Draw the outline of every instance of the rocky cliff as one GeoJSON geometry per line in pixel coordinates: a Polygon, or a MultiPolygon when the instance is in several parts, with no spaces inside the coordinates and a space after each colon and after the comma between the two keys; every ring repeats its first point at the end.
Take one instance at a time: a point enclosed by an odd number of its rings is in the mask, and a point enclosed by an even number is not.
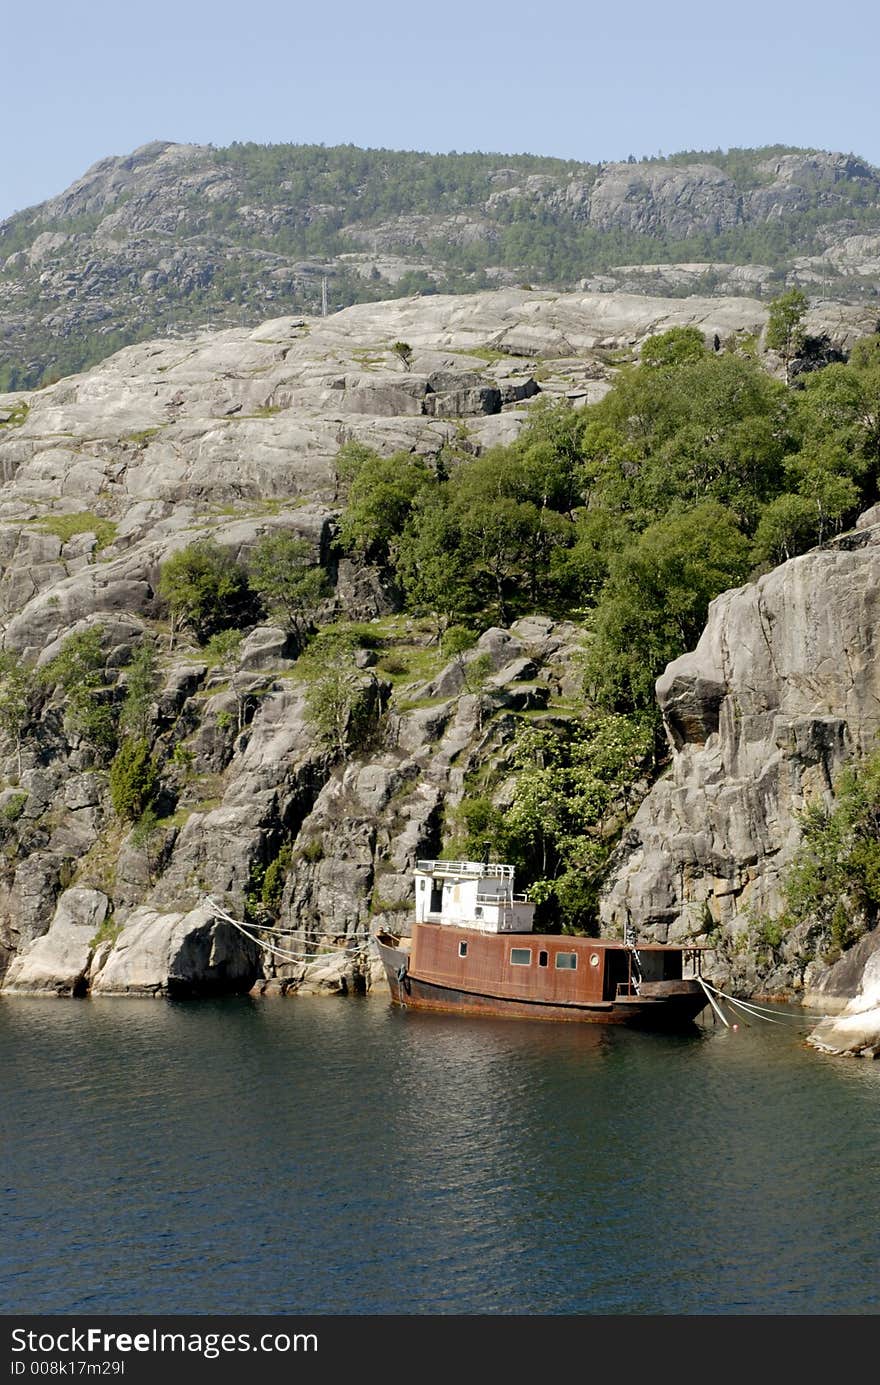
{"type": "MultiPolygon", "coordinates": [[[[319,320],[288,317],[227,331],[131,346],[89,372],[35,392],[0,396],[0,609],[4,648],[44,667],[71,633],[100,627],[108,697],[123,695],[131,649],[146,631],[161,650],[161,681],[150,710],[149,735],[165,763],[163,811],[147,834],[123,825],[111,811],[105,764],[64,722],[56,694],[19,750],[6,740],[0,770],[0,961],[6,992],[186,994],[268,989],[358,990],[377,980],[367,944],[371,925],[407,916],[413,863],[438,851],[472,773],[489,770],[503,793],[518,716],[557,723],[570,716],[579,681],[580,635],[576,626],[537,615],[485,631],[466,658],[443,665],[430,624],[397,614],[376,573],[340,557],[332,545],[340,506],[336,454],[345,440],[434,457],[451,444],[473,453],[516,436],[534,400],[547,395],[582,405],[607,390],[614,359],[635,355],[647,336],[673,326],[698,325],[709,343],[763,328],[767,310],[750,298],[676,299],[508,291],[360,305],[319,320]],[[376,712],[376,737],[355,759],[340,764],[317,742],[306,709],[307,682],[285,630],[264,624],[218,656],[172,639],[157,589],[160,564],[195,539],[211,535],[232,557],[246,557],[262,536],[279,530],[304,538],[330,583],[323,614],[369,621],[372,637],[358,654],[362,691],[376,712]],[[212,899],[237,919],[254,906],[269,870],[279,884],[275,909],[259,936],[275,950],[268,953],[212,908],[212,899]],[[405,364],[391,347],[402,339],[412,348],[405,364]],[[474,659],[482,671],[476,685],[466,671],[474,659]]],[[[836,768],[876,732],[880,697],[873,649],[880,556],[875,527],[851,536],[715,601],[700,647],[668,669],[658,688],[673,751],[671,772],[649,794],[626,836],[603,910],[612,929],[635,915],[660,939],[701,936],[714,944],[738,985],[756,989],[751,915],[778,903],[781,870],[797,838],[797,812],[813,797],[828,795],[836,768]]],[[[822,959],[802,956],[795,938],[761,974],[782,987],[819,985],[822,959]]],[[[874,326],[862,308],[832,304],[813,307],[810,326],[845,344],[874,326]]]]}
{"type": "Polygon", "coordinates": [[[0,806],[4,853],[0,889],[0,960],[7,992],[187,994],[271,987],[345,990],[373,984],[368,929],[383,915],[407,909],[413,861],[439,849],[443,820],[461,798],[468,772],[491,761],[502,774],[518,710],[554,718],[576,685],[577,630],[540,617],[484,632],[471,654],[444,667],[430,625],[395,616],[375,574],[335,555],[331,543],[339,507],[335,458],[342,442],[356,437],[387,453],[403,448],[433,456],[451,441],[474,451],[517,434],[530,399],[547,392],[583,400],[606,388],[607,367],[589,345],[640,340],[658,321],[701,320],[707,333],[732,330],[756,315],[754,304],[652,305],[648,313],[583,299],[513,293],[358,307],[313,324],[286,318],[243,330],[128,348],[95,370],[30,395],[0,397],[0,609],[4,648],[44,667],[70,634],[100,626],[110,697],[122,696],[130,650],[146,631],[159,641],[162,679],[150,715],[150,738],[167,763],[165,812],[147,839],[121,825],[110,808],[106,770],[88,744],[64,728],[61,703],[49,701],[19,754],[6,741],[0,806]],[[380,737],[356,762],[339,766],[317,742],[304,708],[306,690],[284,630],[259,626],[223,659],[211,661],[199,647],[171,642],[156,588],[160,564],[175,550],[209,534],[234,557],[246,556],[260,536],[280,530],[306,539],[332,587],[323,612],[371,621],[375,636],[360,658],[364,688],[382,713],[380,737]],[[282,891],[267,954],[210,908],[209,896],[240,918],[268,868],[283,860],[282,891]],[[388,346],[405,335],[413,349],[407,369],[388,346]],[[467,660],[480,660],[480,688],[468,686],[467,660]]]}
{"type": "Polygon", "coordinates": [[[461,155],[440,156],[316,147],[238,145],[226,150],[156,141],[124,157],[103,159],[63,193],[0,224],[0,386],[22,387],[93,363],[124,343],[205,326],[252,325],[281,313],[319,312],[325,279],[332,308],[399,292],[471,291],[475,288],[522,283],[655,294],[738,294],[773,296],[788,280],[822,296],[874,303],[880,262],[880,178],[875,168],[849,155],[780,148],[597,166],[523,156],[461,155]]]}
{"type": "Polygon", "coordinates": [[[821,1046],[837,1051],[865,1051],[880,1040],[880,1029],[873,936],[834,968],[818,946],[809,922],[779,939],[764,924],[784,910],[784,875],[801,837],[800,816],[811,803],[831,804],[833,782],[849,757],[875,749],[880,722],[880,665],[876,643],[880,604],[880,529],[876,512],[868,512],[857,532],[782,565],[756,582],[724,594],[711,604],[708,623],[695,651],[670,664],[656,684],[671,751],[671,767],[644,800],[625,835],[601,909],[606,926],[617,929],[633,918],[658,942],[697,937],[713,948],[713,974],[745,993],[799,993],[811,1005],[836,1011],[855,995],[852,1024],[829,1022],[816,1033],[821,1046]]]}

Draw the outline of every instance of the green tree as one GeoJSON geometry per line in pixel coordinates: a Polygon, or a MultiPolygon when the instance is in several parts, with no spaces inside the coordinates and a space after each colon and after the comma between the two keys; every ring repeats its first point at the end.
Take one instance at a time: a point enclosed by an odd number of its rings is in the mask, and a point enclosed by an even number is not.
{"type": "Polygon", "coordinates": [[[412,362],[413,352],[412,346],[403,341],[399,340],[392,343],[391,350],[401,362],[405,370],[409,370],[412,362]]]}
{"type": "Polygon", "coordinates": [[[398,453],[386,458],[373,453],[361,462],[351,482],[347,505],[339,520],[339,546],[345,551],[355,554],[360,560],[385,566],[394,563],[400,538],[418,494],[433,478],[423,458],[407,453],[398,453]]]}
{"type": "Polygon", "coordinates": [[[273,616],[281,620],[302,644],[323,599],[329,594],[330,588],[326,575],[320,567],[315,565],[312,545],[305,539],[286,533],[272,533],[264,536],[253,549],[249,565],[250,584],[273,616]]]}
{"type": "Polygon", "coordinates": [[[151,640],[145,637],[140,643],[125,670],[125,692],[120,714],[120,725],[130,735],[143,739],[147,738],[150,722],[150,716],[159,682],[158,665],[155,646],[151,640]]]}
{"type": "Polygon", "coordinates": [[[133,823],[141,821],[158,788],[158,771],[148,743],[143,737],[128,737],[123,741],[112,762],[109,775],[110,796],[114,811],[121,820],[133,823]]]}
{"type": "Polygon", "coordinates": [[[692,326],[672,327],[665,332],[647,338],[641,350],[641,361],[644,366],[655,368],[676,366],[699,360],[708,353],[703,335],[698,328],[692,326]]]}
{"type": "Polygon", "coordinates": [[[65,695],[65,726],[68,731],[81,736],[101,751],[111,749],[116,741],[117,713],[107,679],[102,645],[103,626],[93,625],[68,637],[60,651],[40,672],[40,680],[47,688],[60,687],[65,695]]]}
{"type": "Polygon", "coordinates": [[[39,684],[32,667],[10,651],[1,651],[0,656],[0,731],[12,741],[16,751],[18,775],[22,774],[22,749],[27,730],[34,717],[39,684]]]}
{"type": "Polygon", "coordinates": [[[513,798],[504,820],[506,833],[515,843],[532,877],[530,892],[550,919],[558,919],[565,929],[596,931],[598,896],[602,876],[621,828],[634,809],[650,763],[652,734],[648,721],[616,715],[595,715],[569,730],[523,726],[517,733],[512,756],[517,775],[513,798]]]}
{"type": "Polygon", "coordinates": [[[416,499],[400,545],[397,574],[403,588],[408,609],[436,617],[436,634],[439,641],[447,627],[475,607],[475,595],[464,550],[459,517],[450,503],[448,486],[442,485],[423,490],[416,499]]]}
{"type": "Polygon", "coordinates": [[[875,927],[880,919],[880,751],[843,768],[835,783],[833,804],[814,802],[801,815],[802,837],[785,877],[783,889],[787,909],[778,923],[783,934],[800,925],[810,930],[814,947],[827,949],[832,955],[852,945],[867,929],[875,927]]]}
{"type": "Polygon", "coordinates": [[[244,569],[222,548],[210,539],[201,539],[176,552],[161,566],[159,593],[168,606],[172,616],[172,641],[181,628],[188,627],[202,645],[214,634],[222,630],[243,627],[256,617],[257,607],[244,569]]]}
{"type": "Polygon", "coordinates": [[[380,687],[374,676],[365,673],[355,665],[353,651],[342,642],[335,647],[325,641],[322,649],[312,647],[309,652],[309,662],[313,671],[305,699],[306,715],[318,742],[336,759],[347,761],[354,752],[364,748],[378,727],[384,707],[380,687]]]}
{"type": "Polygon", "coordinates": [[[681,516],[669,518],[650,526],[621,552],[610,557],[609,577],[596,610],[586,661],[586,688],[591,699],[608,710],[627,712],[654,708],[654,682],[667,663],[695,646],[705,623],[709,601],[722,591],[743,581],[750,569],[750,544],[726,509],[709,502],[681,516]]]}
{"type": "Polygon", "coordinates": [[[783,562],[807,550],[814,542],[816,511],[815,505],[806,496],[787,493],[777,497],[764,508],[755,534],[754,553],[756,561],[773,565],[783,562]]]}
{"type": "Polygon", "coordinates": [[[778,352],[782,359],[786,370],[786,379],[790,380],[790,367],[793,359],[803,347],[805,336],[803,322],[808,306],[806,297],[800,289],[793,288],[770,302],[769,314],[765,335],[765,343],[768,349],[778,352]]]}

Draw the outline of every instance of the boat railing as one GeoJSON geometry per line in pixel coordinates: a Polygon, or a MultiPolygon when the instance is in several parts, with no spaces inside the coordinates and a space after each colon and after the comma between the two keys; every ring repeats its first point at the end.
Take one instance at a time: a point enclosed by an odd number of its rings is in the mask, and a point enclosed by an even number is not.
{"type": "Polygon", "coordinates": [[[514,893],[508,892],[497,894],[482,892],[478,889],[476,895],[476,903],[501,906],[515,904],[528,904],[530,900],[525,892],[518,892],[514,893]]]}
{"type": "Polygon", "coordinates": [[[417,871],[437,876],[454,876],[476,878],[492,878],[513,879],[514,869],[511,865],[468,861],[457,861],[417,860],[416,865],[417,871]]]}

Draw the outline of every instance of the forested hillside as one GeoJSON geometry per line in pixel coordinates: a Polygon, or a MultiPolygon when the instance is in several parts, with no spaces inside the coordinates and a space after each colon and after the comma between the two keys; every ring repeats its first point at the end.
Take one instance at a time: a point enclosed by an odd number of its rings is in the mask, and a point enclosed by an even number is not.
{"type": "Polygon", "coordinates": [[[771,298],[788,284],[800,284],[812,294],[861,301],[875,298],[880,270],[880,175],[856,156],[784,148],[685,153],[636,162],[591,164],[525,155],[420,153],[321,146],[236,144],[223,149],[156,142],[127,157],[102,160],[60,196],[0,223],[0,389],[21,389],[84,368],[126,343],[201,327],[250,324],[283,312],[320,312],[325,283],[329,308],[415,293],[462,292],[504,284],[676,294],[735,293],[771,298]]]}

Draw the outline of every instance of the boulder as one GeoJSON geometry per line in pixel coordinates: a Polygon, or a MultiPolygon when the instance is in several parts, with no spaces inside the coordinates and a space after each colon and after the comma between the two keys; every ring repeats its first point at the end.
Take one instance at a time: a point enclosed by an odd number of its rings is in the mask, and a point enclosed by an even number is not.
{"type": "Polygon", "coordinates": [[[819,1050],[837,1055],[860,1056],[875,1058],[880,1056],[880,930],[874,930],[868,957],[862,969],[858,988],[853,996],[839,1013],[825,1016],[808,1036],[808,1042],[819,1050]]]}
{"type": "Polygon", "coordinates": [[[29,947],[12,961],[3,983],[2,992],[7,995],[37,993],[70,996],[84,995],[88,988],[88,972],[96,944],[96,935],[107,915],[109,904],[107,896],[96,890],[74,886],[60,897],[48,933],[32,942],[29,947]]]}
{"type": "Polygon", "coordinates": [[[130,915],[109,956],[91,981],[91,992],[96,995],[164,995],[172,997],[242,994],[250,990],[260,972],[260,958],[257,946],[231,925],[219,917],[207,903],[188,911],[163,914],[144,906],[130,915]]]}

